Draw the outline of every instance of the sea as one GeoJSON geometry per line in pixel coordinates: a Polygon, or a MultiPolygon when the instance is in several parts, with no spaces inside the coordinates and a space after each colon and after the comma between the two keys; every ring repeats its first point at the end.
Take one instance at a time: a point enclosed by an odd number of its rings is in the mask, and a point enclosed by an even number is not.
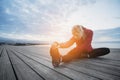
{"type": "Polygon", "coordinates": [[[92,42],[92,47],[95,48],[103,47],[114,48],[120,48],[120,42],[92,42]]]}

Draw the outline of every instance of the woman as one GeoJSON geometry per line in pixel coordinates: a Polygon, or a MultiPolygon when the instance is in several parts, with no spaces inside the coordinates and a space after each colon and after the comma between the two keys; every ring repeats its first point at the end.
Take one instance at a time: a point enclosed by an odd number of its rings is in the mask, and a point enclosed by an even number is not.
{"type": "Polygon", "coordinates": [[[74,27],[73,25],[72,31],[72,35],[73,35],[71,39],[68,41],[64,43],[60,43],[54,42],[51,47],[50,50],[50,51],[52,58],[52,63],[54,67],[59,66],[60,62],[66,62],[70,61],[74,59],[85,58],[92,58],[104,55],[109,53],[111,51],[107,48],[103,48],[93,49],[91,45],[93,35],[93,31],[84,27],[81,25],[75,25],[74,27]],[[75,43],[76,43],[76,47],[69,51],[66,55],[62,56],[60,54],[58,50],[58,48],[67,48],[74,44],[75,43]]]}

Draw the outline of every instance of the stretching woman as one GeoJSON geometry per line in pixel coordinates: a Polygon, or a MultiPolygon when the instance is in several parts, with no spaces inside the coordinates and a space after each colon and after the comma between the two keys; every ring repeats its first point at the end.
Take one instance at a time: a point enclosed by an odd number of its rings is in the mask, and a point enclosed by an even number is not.
{"type": "Polygon", "coordinates": [[[54,67],[55,67],[59,66],[60,62],[66,62],[70,61],[74,59],[85,58],[93,58],[104,55],[108,54],[110,52],[109,48],[101,48],[93,49],[91,45],[93,35],[93,31],[84,27],[81,25],[75,25],[74,27],[73,25],[72,31],[72,35],[73,35],[71,39],[68,41],[64,43],[60,43],[56,42],[53,43],[50,49],[50,53],[52,58],[52,63],[54,67]],[[65,55],[64,56],[60,55],[58,48],[67,48],[73,45],[75,43],[76,43],[76,47],[71,50],[65,55]]]}

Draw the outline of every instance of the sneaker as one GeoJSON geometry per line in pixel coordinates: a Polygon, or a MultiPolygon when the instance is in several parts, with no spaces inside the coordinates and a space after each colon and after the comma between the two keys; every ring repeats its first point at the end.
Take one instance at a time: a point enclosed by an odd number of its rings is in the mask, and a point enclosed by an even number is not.
{"type": "Polygon", "coordinates": [[[52,64],[54,67],[58,67],[61,61],[61,57],[59,52],[58,49],[58,43],[56,42],[54,42],[51,47],[50,49],[50,53],[52,60],[52,64]]]}

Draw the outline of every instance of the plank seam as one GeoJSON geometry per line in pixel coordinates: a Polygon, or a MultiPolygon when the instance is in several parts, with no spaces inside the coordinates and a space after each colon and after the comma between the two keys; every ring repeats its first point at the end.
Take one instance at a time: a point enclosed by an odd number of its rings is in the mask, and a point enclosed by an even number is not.
{"type": "Polygon", "coordinates": [[[70,80],[74,80],[73,79],[57,71],[41,63],[27,56],[20,52],[16,51],[17,52],[28,58],[29,58],[38,63],[54,71],[70,79],[70,80]]]}
{"type": "Polygon", "coordinates": [[[4,48],[1,50],[0,58],[2,56],[4,48]]]}
{"type": "Polygon", "coordinates": [[[31,69],[44,80],[46,79],[43,77],[36,71],[29,65],[22,59],[16,54],[12,51],[10,49],[10,51],[22,61],[31,69]]]}
{"type": "Polygon", "coordinates": [[[11,60],[7,50],[6,51],[11,64],[13,71],[15,75],[16,80],[18,80],[18,78],[17,74],[13,65],[12,60],[11,60]]]}
{"type": "MultiPolygon", "coordinates": [[[[116,75],[115,74],[109,73],[108,72],[104,72],[105,71],[97,70],[97,69],[89,68],[89,69],[92,69],[92,70],[99,71],[107,74],[113,75],[118,77],[120,77],[120,76],[116,75]]],[[[48,62],[51,62],[48,60],[41,57],[42,59],[47,60],[48,62]]],[[[19,53],[20,53],[26,56],[26,55],[20,52],[19,53]]],[[[88,75],[89,74],[83,73],[84,74],[88,75]]],[[[43,55],[40,55],[44,57],[43,55]]],[[[91,77],[94,77],[94,76],[91,76],[91,77]]],[[[35,57],[37,57],[36,55],[35,57]]],[[[69,67],[67,67],[68,69],[69,67]]],[[[73,68],[72,70],[74,70],[73,68]]],[[[18,52],[18,51],[17,51],[18,52]]],[[[36,61],[36,60],[35,60],[36,61]]],[[[78,71],[79,72],[79,71],[78,71]]],[[[90,76],[90,75],[89,75],[90,76]]],[[[95,77],[96,78],[96,77],[95,77]]]]}

